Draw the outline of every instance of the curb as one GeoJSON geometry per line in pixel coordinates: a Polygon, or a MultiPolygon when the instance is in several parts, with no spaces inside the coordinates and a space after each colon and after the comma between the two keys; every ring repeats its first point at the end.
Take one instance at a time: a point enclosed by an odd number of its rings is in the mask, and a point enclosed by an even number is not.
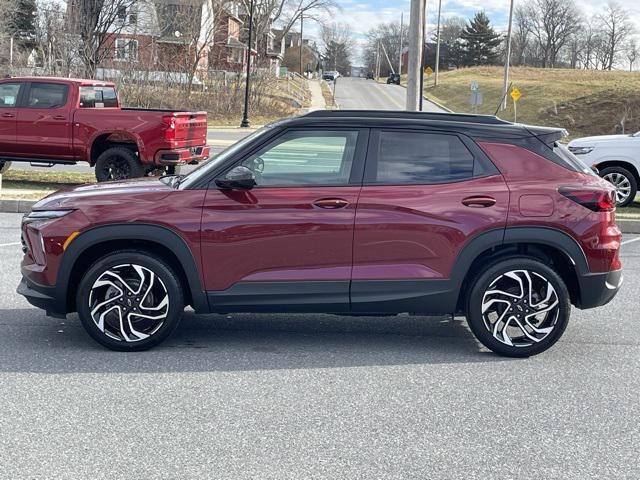
{"type": "Polygon", "coordinates": [[[0,201],[0,213],[26,213],[32,209],[33,205],[38,202],[34,200],[20,200],[4,199],[0,201]]]}

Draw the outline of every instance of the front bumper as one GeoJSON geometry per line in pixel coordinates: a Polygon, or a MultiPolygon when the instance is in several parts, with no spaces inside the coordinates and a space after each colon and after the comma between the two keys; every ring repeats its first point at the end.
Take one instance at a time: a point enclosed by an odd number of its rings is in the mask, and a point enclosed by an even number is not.
{"type": "Polygon", "coordinates": [[[594,308],[606,305],[615,297],[622,285],[624,280],[623,270],[601,273],[592,273],[578,277],[580,289],[580,298],[576,306],[581,309],[587,309],[594,308]]]}
{"type": "Polygon", "coordinates": [[[207,160],[210,154],[210,147],[206,146],[202,146],[200,147],[185,148],[168,150],[161,150],[156,153],[154,160],[156,165],[171,166],[198,163],[207,160]]]}
{"type": "Polygon", "coordinates": [[[48,316],[60,318],[65,318],[67,312],[64,303],[60,301],[56,296],[55,287],[46,287],[34,284],[23,277],[17,288],[17,293],[25,297],[30,304],[38,308],[45,310],[48,316]]]}

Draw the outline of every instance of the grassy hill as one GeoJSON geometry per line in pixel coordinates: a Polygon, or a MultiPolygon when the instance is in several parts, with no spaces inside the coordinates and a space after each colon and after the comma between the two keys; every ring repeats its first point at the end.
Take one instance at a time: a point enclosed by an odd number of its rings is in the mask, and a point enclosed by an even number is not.
{"type": "MultiPolygon", "coordinates": [[[[572,138],[589,135],[620,133],[619,126],[624,119],[626,133],[640,131],[640,73],[591,71],[563,69],[544,69],[525,67],[514,67],[511,72],[511,81],[523,93],[518,105],[518,122],[567,128],[572,138]]],[[[478,113],[494,114],[500,101],[503,83],[503,67],[476,67],[441,73],[439,87],[433,87],[433,77],[427,79],[426,95],[456,112],[470,112],[470,85],[473,80],[477,81],[484,96],[484,105],[478,108],[478,113]]],[[[508,110],[498,112],[498,116],[510,121],[514,120],[513,103],[510,98],[508,110]]]]}

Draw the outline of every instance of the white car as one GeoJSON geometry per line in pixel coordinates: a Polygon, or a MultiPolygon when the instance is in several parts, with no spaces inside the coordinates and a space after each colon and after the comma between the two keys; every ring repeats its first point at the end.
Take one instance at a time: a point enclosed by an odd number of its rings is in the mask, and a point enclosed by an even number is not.
{"type": "Polygon", "coordinates": [[[570,151],[577,156],[588,166],[597,168],[600,176],[614,185],[617,190],[617,198],[618,206],[623,207],[628,205],[635,199],[640,181],[640,132],[630,135],[612,135],[587,137],[574,140],[568,144],[570,151]]]}

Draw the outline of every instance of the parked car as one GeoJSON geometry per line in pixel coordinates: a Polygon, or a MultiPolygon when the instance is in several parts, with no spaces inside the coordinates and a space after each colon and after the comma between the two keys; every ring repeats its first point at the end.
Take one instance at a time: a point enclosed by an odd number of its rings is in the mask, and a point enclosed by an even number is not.
{"type": "Polygon", "coordinates": [[[391,73],[387,80],[387,84],[391,84],[400,85],[401,83],[401,78],[400,74],[395,73],[391,73]]]}
{"type": "Polygon", "coordinates": [[[120,108],[114,84],[102,81],[34,77],[0,79],[0,163],[13,162],[29,162],[47,166],[85,162],[94,167],[97,180],[102,181],[141,177],[152,170],[167,168],[171,170],[180,165],[202,161],[208,158],[206,112],[190,112],[163,110],[120,108]]]}
{"type": "Polygon", "coordinates": [[[340,76],[339,72],[335,71],[328,71],[323,73],[323,79],[327,81],[334,81],[340,76]]]}
{"type": "Polygon", "coordinates": [[[623,207],[629,205],[636,197],[640,180],[640,132],[630,135],[610,135],[579,138],[569,143],[569,149],[586,164],[597,169],[601,177],[613,184],[616,188],[617,202],[618,206],[623,207]]]}
{"type": "Polygon", "coordinates": [[[185,305],[191,305],[197,314],[240,312],[314,312],[355,315],[386,314],[464,314],[478,340],[498,354],[517,357],[535,355],[551,347],[566,330],[572,304],[583,310],[604,305],[614,298],[623,280],[619,252],[621,233],[615,223],[615,190],[559,144],[563,130],[511,124],[493,117],[454,114],[369,111],[320,111],[263,128],[187,175],[80,186],[56,193],[38,202],[23,221],[23,279],[18,289],[32,304],[60,317],[75,311],[93,339],[112,350],[144,350],[160,343],[176,328],[185,305]]]}
{"type": "Polygon", "coordinates": [[[367,72],[366,77],[367,80],[374,80],[375,78],[373,73],[371,72],[367,72]]]}

